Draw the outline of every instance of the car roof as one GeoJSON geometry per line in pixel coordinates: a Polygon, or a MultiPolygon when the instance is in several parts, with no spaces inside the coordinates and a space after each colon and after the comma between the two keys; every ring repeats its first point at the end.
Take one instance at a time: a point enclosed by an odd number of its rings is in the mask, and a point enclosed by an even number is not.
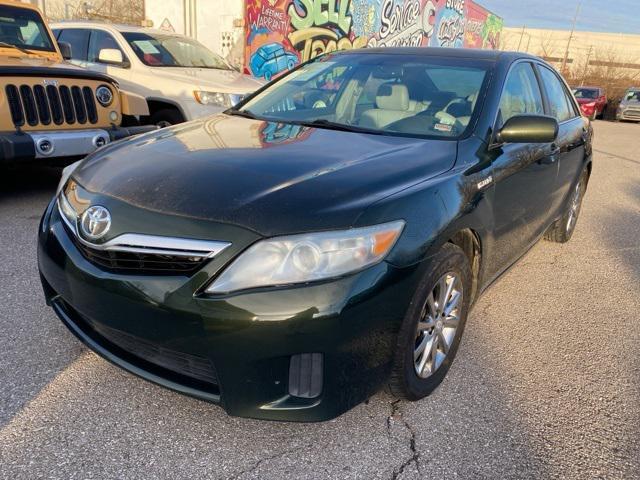
{"type": "Polygon", "coordinates": [[[333,53],[342,55],[355,54],[379,54],[406,55],[425,56],[445,58],[451,58],[472,59],[494,61],[492,62],[514,60],[524,58],[540,60],[539,58],[529,54],[517,52],[477,49],[461,48],[429,47],[378,47],[353,50],[345,50],[333,53]]]}
{"type": "Polygon", "coordinates": [[[100,27],[108,30],[120,32],[136,32],[151,33],[159,35],[169,35],[182,37],[185,35],[173,32],[145,27],[122,24],[109,23],[98,21],[75,21],[71,21],[51,22],[51,28],[59,29],[67,27],[86,28],[91,28],[100,27]]]}
{"type": "Polygon", "coordinates": [[[272,44],[268,44],[261,47],[262,50],[268,52],[272,52],[278,50],[282,50],[284,49],[282,45],[277,43],[270,43],[272,44]]]}

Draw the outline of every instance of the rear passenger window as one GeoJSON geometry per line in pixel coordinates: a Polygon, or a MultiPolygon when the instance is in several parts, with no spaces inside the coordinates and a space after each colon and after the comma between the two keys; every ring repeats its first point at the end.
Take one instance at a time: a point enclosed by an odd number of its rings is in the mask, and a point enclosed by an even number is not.
{"type": "Polygon", "coordinates": [[[509,73],[503,92],[500,104],[500,117],[503,124],[512,117],[525,114],[534,115],[540,115],[544,114],[544,109],[542,97],[539,85],[531,64],[529,63],[519,63],[509,73]]]}
{"type": "Polygon", "coordinates": [[[72,54],[71,58],[74,60],[83,61],[87,61],[87,56],[89,37],[90,30],[85,29],[63,29],[60,33],[58,39],[59,42],[68,42],[71,46],[72,54]]]}
{"type": "Polygon", "coordinates": [[[576,115],[573,105],[567,94],[566,90],[562,83],[553,71],[545,67],[540,67],[540,72],[546,91],[549,103],[550,110],[550,114],[560,122],[568,120],[575,117],[576,115]]]}

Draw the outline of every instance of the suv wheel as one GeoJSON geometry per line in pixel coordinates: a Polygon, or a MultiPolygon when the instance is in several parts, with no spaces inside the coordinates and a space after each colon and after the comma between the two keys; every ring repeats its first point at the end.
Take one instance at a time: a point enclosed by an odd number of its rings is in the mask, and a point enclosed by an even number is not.
{"type": "Polygon", "coordinates": [[[410,400],[418,400],[430,394],[443,380],[455,356],[464,328],[470,306],[471,282],[471,271],[467,257],[461,249],[453,244],[447,243],[433,259],[428,269],[424,274],[407,312],[399,333],[396,355],[388,387],[393,395],[410,400]]]}

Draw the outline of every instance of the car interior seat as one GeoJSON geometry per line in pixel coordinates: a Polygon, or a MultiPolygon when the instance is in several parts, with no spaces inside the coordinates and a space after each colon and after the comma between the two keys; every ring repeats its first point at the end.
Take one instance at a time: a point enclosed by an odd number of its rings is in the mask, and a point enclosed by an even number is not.
{"type": "Polygon", "coordinates": [[[372,128],[383,128],[399,120],[415,115],[416,112],[410,109],[410,101],[408,89],[406,85],[397,83],[386,83],[381,85],[378,89],[375,100],[376,108],[370,109],[362,113],[359,123],[360,126],[372,128]]]}
{"type": "Polygon", "coordinates": [[[469,123],[472,114],[476,104],[478,95],[476,92],[464,98],[457,98],[449,102],[444,109],[436,113],[435,117],[443,123],[452,125],[458,122],[466,127],[469,123]]]}

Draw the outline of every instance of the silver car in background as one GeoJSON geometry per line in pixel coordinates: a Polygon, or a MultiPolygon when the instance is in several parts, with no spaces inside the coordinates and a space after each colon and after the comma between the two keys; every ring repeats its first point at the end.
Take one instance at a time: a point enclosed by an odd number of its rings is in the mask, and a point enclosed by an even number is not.
{"type": "Polygon", "coordinates": [[[640,88],[630,88],[624,95],[616,113],[616,119],[620,120],[640,122],[640,88]]]}

